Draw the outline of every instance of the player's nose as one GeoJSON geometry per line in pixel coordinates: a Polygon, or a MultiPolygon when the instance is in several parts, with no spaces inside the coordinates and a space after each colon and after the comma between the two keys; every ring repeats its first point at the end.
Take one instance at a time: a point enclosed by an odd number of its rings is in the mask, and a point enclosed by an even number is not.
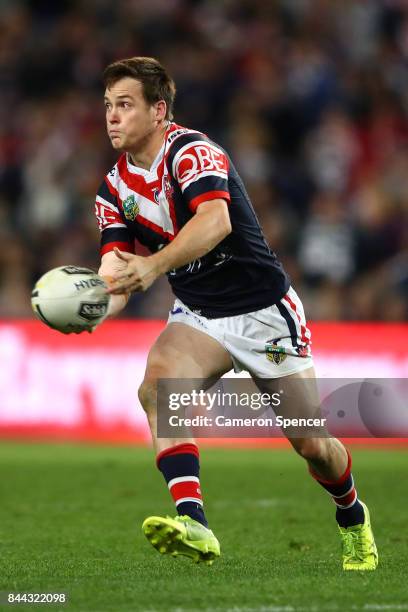
{"type": "Polygon", "coordinates": [[[107,112],[107,117],[106,115],[107,121],[107,123],[110,124],[118,123],[119,121],[119,116],[117,111],[113,108],[107,112]]]}

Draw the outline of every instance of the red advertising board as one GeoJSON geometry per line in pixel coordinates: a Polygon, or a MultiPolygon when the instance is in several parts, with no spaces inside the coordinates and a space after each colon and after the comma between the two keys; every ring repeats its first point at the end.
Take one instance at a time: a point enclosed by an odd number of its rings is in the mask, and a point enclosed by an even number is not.
{"type": "MultiPolygon", "coordinates": [[[[92,334],[64,335],[49,329],[38,321],[0,321],[0,436],[4,438],[21,437],[93,441],[115,443],[149,443],[150,437],[145,416],[137,397],[137,389],[143,378],[145,362],[149,348],[165,325],[159,321],[134,321],[119,320],[106,322],[92,334]]],[[[329,323],[310,324],[316,368],[319,377],[338,378],[368,377],[373,378],[408,378],[408,324],[329,323]]]]}

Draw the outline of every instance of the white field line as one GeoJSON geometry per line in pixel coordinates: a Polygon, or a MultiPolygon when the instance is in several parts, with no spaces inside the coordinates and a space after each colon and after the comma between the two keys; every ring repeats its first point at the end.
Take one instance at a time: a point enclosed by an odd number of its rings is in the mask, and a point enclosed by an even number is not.
{"type": "MultiPolygon", "coordinates": [[[[327,604],[321,605],[316,605],[307,606],[275,605],[255,607],[209,608],[184,608],[180,607],[174,608],[169,608],[167,612],[343,612],[345,607],[327,604]]],[[[408,611],[408,604],[383,604],[367,603],[362,606],[348,606],[348,610],[355,612],[393,612],[408,611]]],[[[149,608],[142,612],[161,612],[156,609],[149,608]]]]}
{"type": "MultiPolygon", "coordinates": [[[[285,505],[288,505],[289,501],[284,498],[271,498],[249,499],[244,498],[240,500],[240,505],[248,506],[253,507],[273,507],[285,505]]],[[[226,508],[232,506],[236,507],[236,501],[220,500],[216,500],[212,502],[212,506],[219,508],[226,508]]],[[[285,606],[282,607],[285,608],[285,606]]]]}

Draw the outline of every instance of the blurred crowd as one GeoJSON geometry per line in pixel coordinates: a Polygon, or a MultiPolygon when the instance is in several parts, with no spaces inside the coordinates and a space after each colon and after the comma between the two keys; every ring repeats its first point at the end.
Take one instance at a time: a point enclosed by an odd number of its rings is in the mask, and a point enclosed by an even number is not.
{"type": "MultiPolygon", "coordinates": [[[[34,281],[48,269],[65,263],[99,267],[99,234],[93,214],[94,193],[116,158],[105,134],[101,74],[105,65],[116,59],[137,55],[155,55],[165,64],[177,83],[175,122],[201,130],[226,147],[245,182],[268,241],[283,262],[303,300],[309,320],[406,320],[408,308],[408,3],[404,0],[114,0],[1,0],[0,9],[0,317],[31,317],[29,294],[34,281]]],[[[165,318],[172,298],[164,278],[145,294],[133,296],[124,315],[165,318]]]]}

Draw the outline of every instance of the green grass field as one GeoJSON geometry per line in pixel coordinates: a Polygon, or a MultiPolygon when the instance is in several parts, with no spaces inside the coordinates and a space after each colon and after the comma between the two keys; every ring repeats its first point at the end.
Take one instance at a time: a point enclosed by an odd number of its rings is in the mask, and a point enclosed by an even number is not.
{"type": "MultiPolygon", "coordinates": [[[[354,473],[359,494],[369,505],[380,554],[380,565],[377,572],[346,574],[341,570],[339,542],[332,503],[327,494],[312,481],[300,459],[290,450],[224,450],[203,449],[202,454],[202,483],[210,524],[221,542],[223,556],[211,567],[196,565],[186,558],[177,559],[162,557],[145,540],[140,527],[144,518],[151,514],[174,514],[170,497],[154,464],[152,452],[144,449],[56,445],[28,445],[3,443],[0,448],[0,591],[27,592],[67,592],[70,602],[64,606],[34,606],[38,609],[89,611],[197,611],[272,612],[373,610],[408,610],[407,452],[403,450],[375,449],[354,451],[354,473]]],[[[28,610],[34,607],[27,604],[0,609],[28,610]]]]}

